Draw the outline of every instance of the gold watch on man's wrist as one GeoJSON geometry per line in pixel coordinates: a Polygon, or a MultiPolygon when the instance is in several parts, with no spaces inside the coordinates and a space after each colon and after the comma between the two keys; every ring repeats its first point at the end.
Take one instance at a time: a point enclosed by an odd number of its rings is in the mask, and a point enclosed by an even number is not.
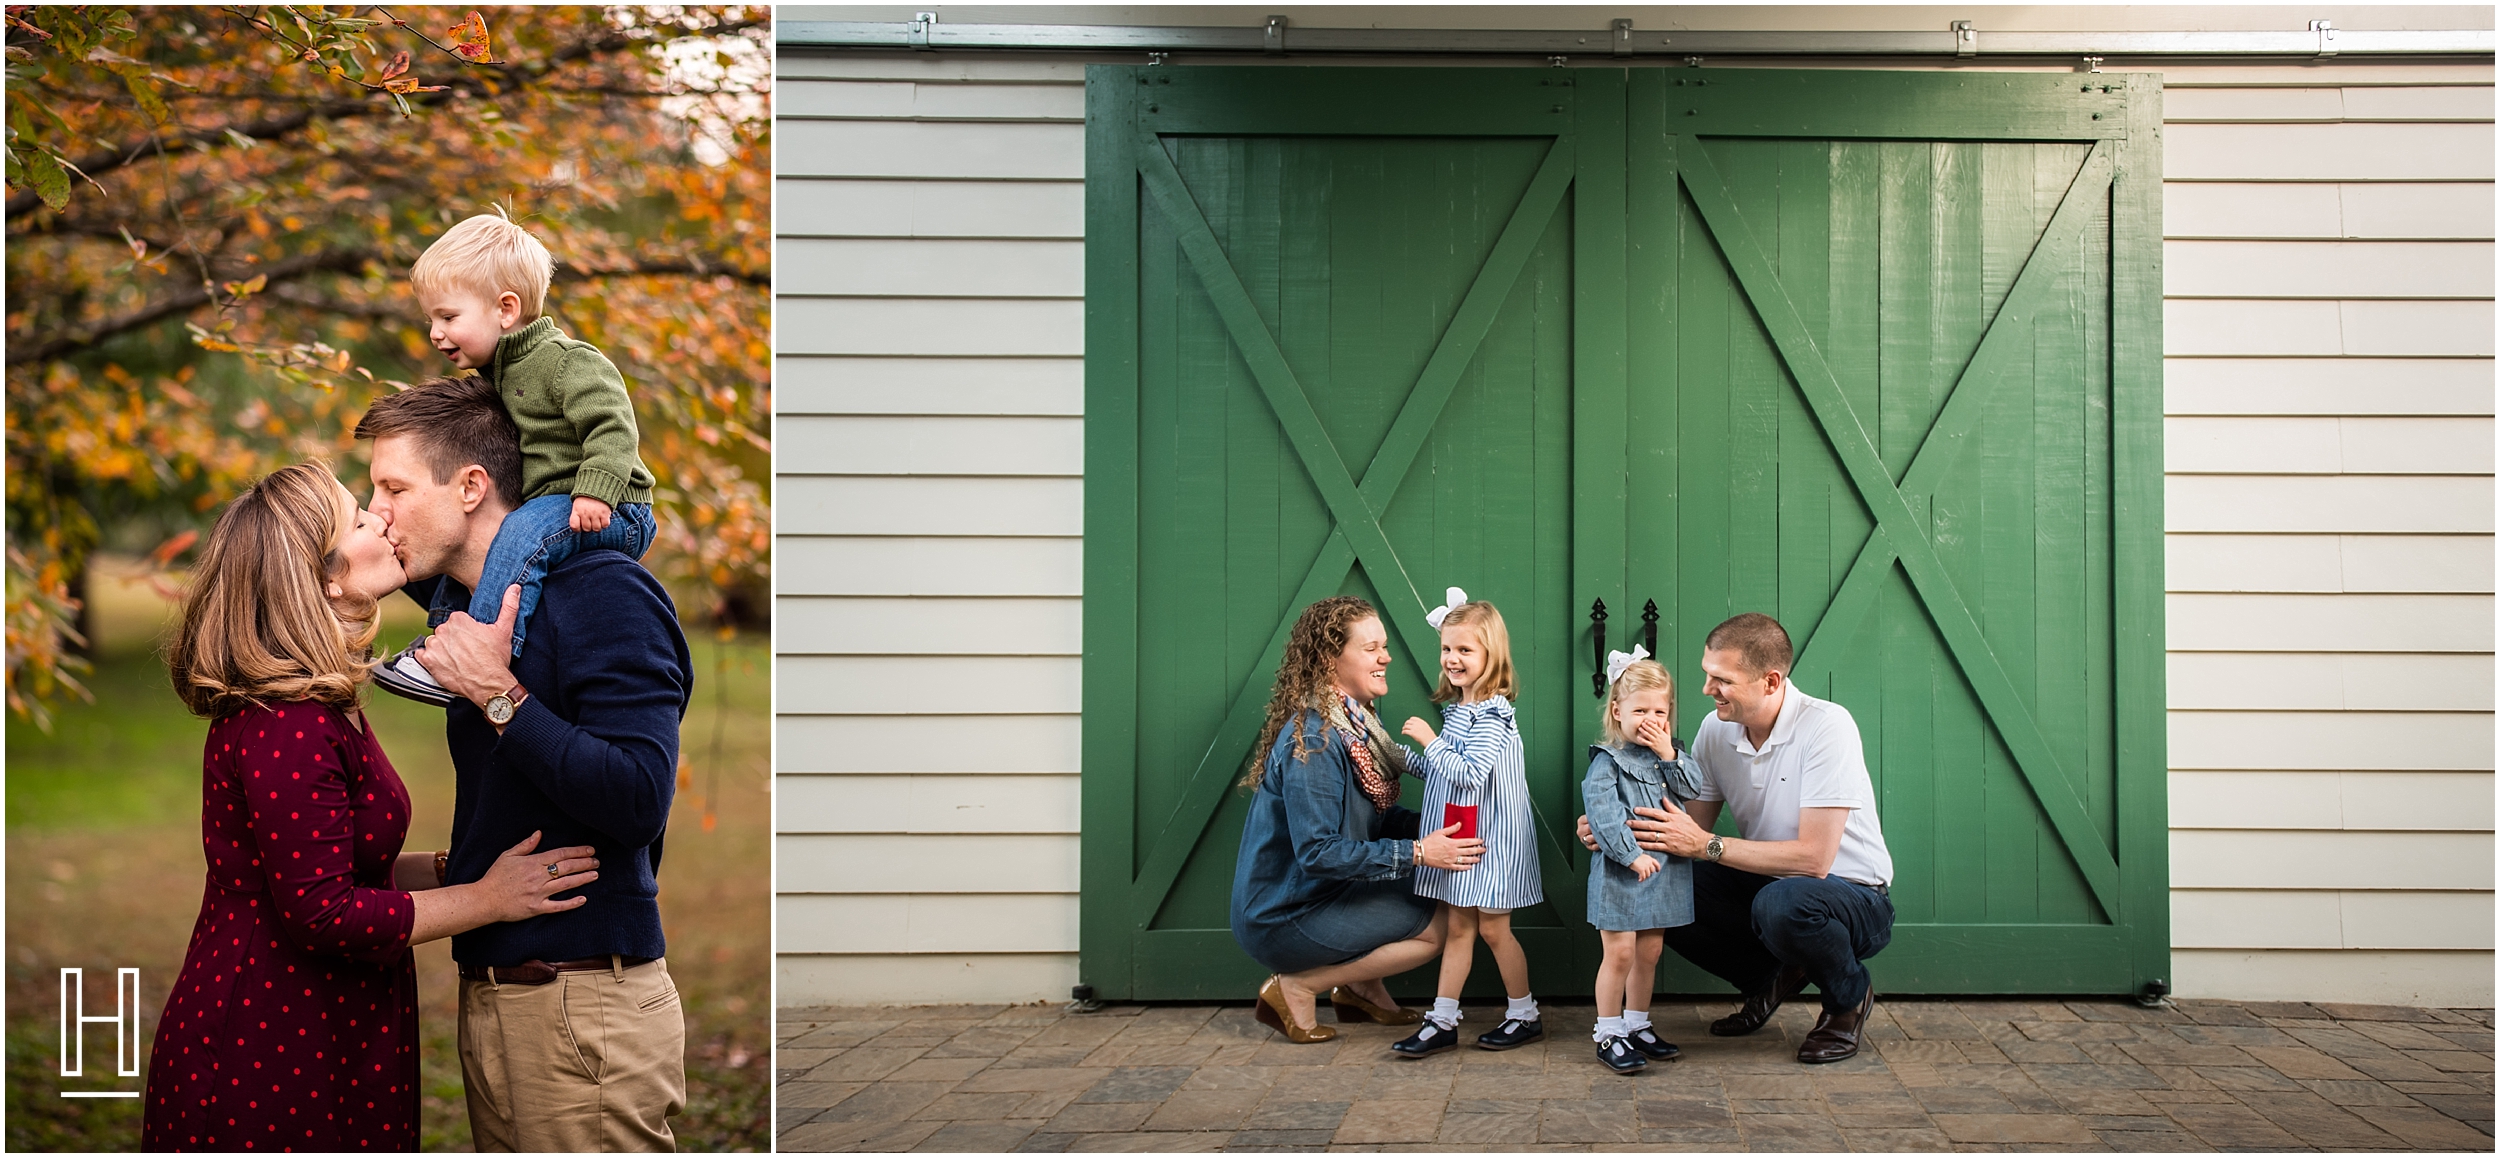
{"type": "Polygon", "coordinates": [[[518,707],[528,699],[528,691],[516,682],[510,689],[489,699],[484,707],[484,713],[489,722],[497,728],[507,725],[514,718],[518,707]]]}
{"type": "Polygon", "coordinates": [[[1716,863],[1721,860],[1725,850],[1724,840],[1721,836],[1713,835],[1708,841],[1703,854],[1705,860],[1716,863]]]}

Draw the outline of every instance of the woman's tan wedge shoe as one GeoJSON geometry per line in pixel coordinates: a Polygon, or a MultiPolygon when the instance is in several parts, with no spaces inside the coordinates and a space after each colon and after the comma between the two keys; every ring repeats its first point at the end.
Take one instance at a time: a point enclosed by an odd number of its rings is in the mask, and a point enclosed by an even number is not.
{"type": "Polygon", "coordinates": [[[1405,1026],[1419,1024],[1423,1019],[1423,1011],[1409,1008],[1385,1008],[1370,1002],[1348,988],[1339,987],[1332,990],[1329,997],[1339,1023],[1368,1022],[1391,1026],[1405,1026]]]}
{"type": "Polygon", "coordinates": [[[1278,978],[1272,975],[1260,990],[1254,1012],[1256,1020],[1282,1034],[1287,1040],[1297,1044],[1306,1044],[1330,1041],[1338,1035],[1334,1027],[1315,1025],[1307,1030],[1294,1024],[1278,978]]]}

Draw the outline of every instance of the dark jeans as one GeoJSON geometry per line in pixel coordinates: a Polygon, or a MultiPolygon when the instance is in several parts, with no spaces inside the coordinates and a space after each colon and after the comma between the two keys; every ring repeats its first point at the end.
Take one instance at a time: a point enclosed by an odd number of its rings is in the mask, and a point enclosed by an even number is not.
{"type": "Polygon", "coordinates": [[[1872,980],[1863,964],[1889,944],[1894,920],[1893,906],[1884,892],[1840,878],[1772,878],[1710,862],[1694,863],[1695,920],[1691,924],[1664,929],[1665,943],[1689,961],[1747,993],[1769,992],[1783,963],[1800,967],[1820,990],[1826,1010],[1854,1009],[1867,996],[1872,980]]]}

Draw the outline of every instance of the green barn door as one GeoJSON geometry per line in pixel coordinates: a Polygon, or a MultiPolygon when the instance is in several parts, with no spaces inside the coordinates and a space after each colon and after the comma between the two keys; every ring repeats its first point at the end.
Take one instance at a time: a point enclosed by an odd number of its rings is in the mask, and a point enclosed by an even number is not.
{"type": "Polygon", "coordinates": [[[1244,998],[1264,974],[1231,940],[1228,902],[1247,797],[1237,787],[1292,618],[1321,596],[1357,593],[1383,609],[1395,656],[1387,718],[1423,715],[1439,645],[1424,616],[1451,584],[1504,609],[1523,683],[1520,707],[1551,902],[1517,918],[1543,989],[1585,986],[1579,859],[1561,844],[1578,809],[1574,753],[1588,724],[1586,656],[1573,611],[1593,597],[1575,575],[1575,433],[1590,399],[1621,412],[1622,77],[1543,70],[1425,71],[1096,67],[1089,70],[1087,480],[1082,979],[1107,998],[1244,998]]]}
{"type": "MultiPolygon", "coordinates": [[[[1687,735],[1710,707],[1697,685],[1702,635],[1730,613],[1763,610],[1781,619],[1799,645],[1798,686],[1849,708],[1861,727],[1895,869],[1896,939],[1872,966],[1879,990],[1895,992],[2129,992],[2168,973],[2160,596],[2157,89],[2114,76],[1656,70],[1633,77],[1629,118],[1631,283],[1629,598],[1658,600],[1687,735]]],[[[1698,970],[1670,961],[1669,990],[1720,989],[1698,970]]]]}

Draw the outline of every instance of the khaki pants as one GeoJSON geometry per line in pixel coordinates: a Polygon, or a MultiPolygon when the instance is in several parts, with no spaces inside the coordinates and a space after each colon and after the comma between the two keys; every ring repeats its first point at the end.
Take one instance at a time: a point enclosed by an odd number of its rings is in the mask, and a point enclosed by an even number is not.
{"type": "Polygon", "coordinates": [[[684,1027],[679,998],[662,959],[622,969],[564,973],[543,985],[499,984],[483,980],[461,981],[458,1035],[468,1114],[477,1150],[509,1152],[578,1152],[675,1151],[669,1119],[685,1110],[684,1027]]]}

